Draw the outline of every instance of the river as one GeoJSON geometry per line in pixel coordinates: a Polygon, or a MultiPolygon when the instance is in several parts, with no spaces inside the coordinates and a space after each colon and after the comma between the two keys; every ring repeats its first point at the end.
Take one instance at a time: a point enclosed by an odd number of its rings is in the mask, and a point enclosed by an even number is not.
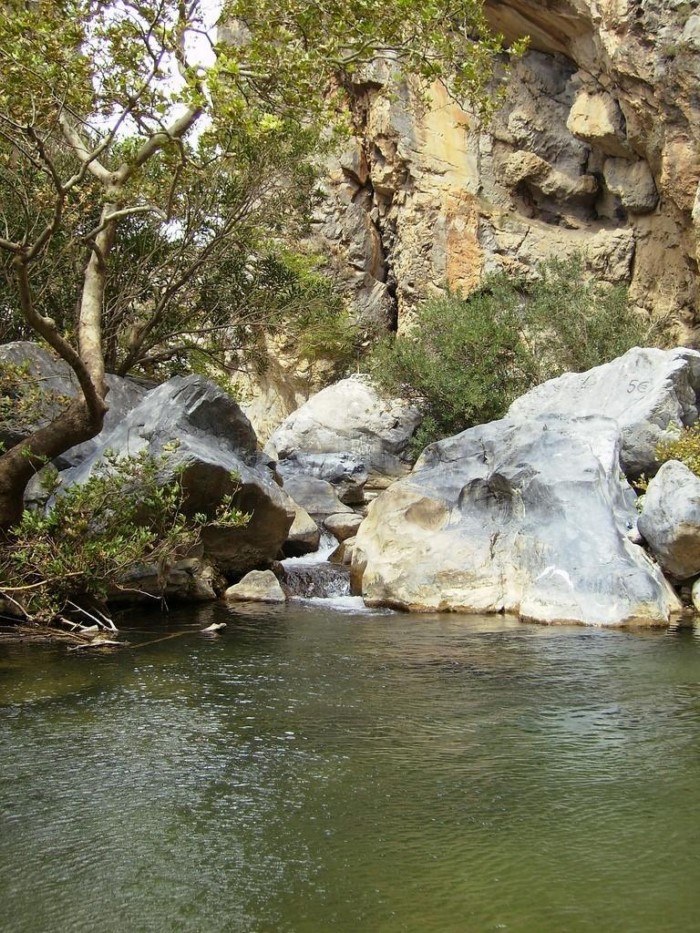
{"type": "Polygon", "coordinates": [[[121,618],[130,648],[110,653],[71,652],[59,645],[0,645],[0,928],[6,933],[217,931],[509,933],[683,933],[700,928],[700,888],[696,876],[700,837],[700,640],[691,631],[642,633],[523,625],[507,619],[330,611],[321,604],[298,603],[285,608],[230,609],[223,606],[121,618]],[[199,629],[221,619],[229,625],[220,636],[205,636],[199,629]]]}

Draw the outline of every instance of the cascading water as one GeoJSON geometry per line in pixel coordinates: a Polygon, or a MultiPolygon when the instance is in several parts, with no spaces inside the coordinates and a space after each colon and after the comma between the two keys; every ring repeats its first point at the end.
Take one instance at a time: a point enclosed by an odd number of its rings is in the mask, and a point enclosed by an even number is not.
{"type": "Polygon", "coordinates": [[[348,567],[331,563],[327,560],[339,544],[332,535],[324,532],[317,551],[300,557],[288,558],[281,562],[285,572],[285,583],[293,598],[324,603],[328,608],[339,609],[364,610],[364,603],[361,597],[350,596],[350,580],[348,567]]]}

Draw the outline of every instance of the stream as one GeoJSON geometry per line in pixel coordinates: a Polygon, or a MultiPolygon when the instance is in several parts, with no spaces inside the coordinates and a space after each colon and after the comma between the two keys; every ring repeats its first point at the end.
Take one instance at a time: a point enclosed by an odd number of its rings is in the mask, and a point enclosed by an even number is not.
{"type": "Polygon", "coordinates": [[[0,644],[0,928],[6,933],[94,931],[300,931],[580,933],[660,933],[698,929],[700,891],[695,874],[700,846],[700,639],[691,631],[646,633],[525,625],[502,617],[422,616],[368,612],[343,595],[267,607],[213,605],[161,614],[133,612],[117,620],[131,647],[115,652],[72,652],[62,645],[0,644]],[[205,636],[200,630],[215,620],[228,622],[221,635],[205,636]]]}

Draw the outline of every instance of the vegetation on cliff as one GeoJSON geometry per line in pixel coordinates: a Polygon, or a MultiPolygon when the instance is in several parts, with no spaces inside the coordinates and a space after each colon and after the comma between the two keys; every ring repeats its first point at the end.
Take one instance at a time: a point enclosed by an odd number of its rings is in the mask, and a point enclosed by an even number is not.
{"type": "Polygon", "coordinates": [[[630,308],[626,288],[607,284],[586,276],[580,255],[566,260],[551,259],[540,265],[537,279],[529,282],[501,273],[492,274],[471,294],[448,293],[419,307],[411,331],[380,341],[368,361],[370,371],[387,392],[418,400],[426,414],[414,441],[417,452],[432,441],[503,416],[513,400],[533,386],[568,371],[580,372],[617,357],[632,346],[648,344],[651,335],[647,324],[630,308]]]}

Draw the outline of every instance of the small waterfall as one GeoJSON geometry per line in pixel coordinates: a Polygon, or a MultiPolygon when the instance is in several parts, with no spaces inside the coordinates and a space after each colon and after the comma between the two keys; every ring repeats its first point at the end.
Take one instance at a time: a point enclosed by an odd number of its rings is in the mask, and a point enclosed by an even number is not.
{"type": "Polygon", "coordinates": [[[327,598],[346,596],[350,595],[350,583],[348,568],[326,562],[320,562],[316,564],[307,563],[289,567],[283,562],[286,572],[286,583],[290,591],[294,596],[307,599],[320,597],[327,598]]]}
{"type": "Polygon", "coordinates": [[[313,601],[322,601],[329,609],[356,611],[367,611],[362,598],[350,596],[350,576],[348,567],[330,563],[327,560],[338,545],[337,540],[331,535],[324,533],[317,551],[300,557],[288,558],[281,562],[285,572],[285,584],[294,598],[313,601]]]}

